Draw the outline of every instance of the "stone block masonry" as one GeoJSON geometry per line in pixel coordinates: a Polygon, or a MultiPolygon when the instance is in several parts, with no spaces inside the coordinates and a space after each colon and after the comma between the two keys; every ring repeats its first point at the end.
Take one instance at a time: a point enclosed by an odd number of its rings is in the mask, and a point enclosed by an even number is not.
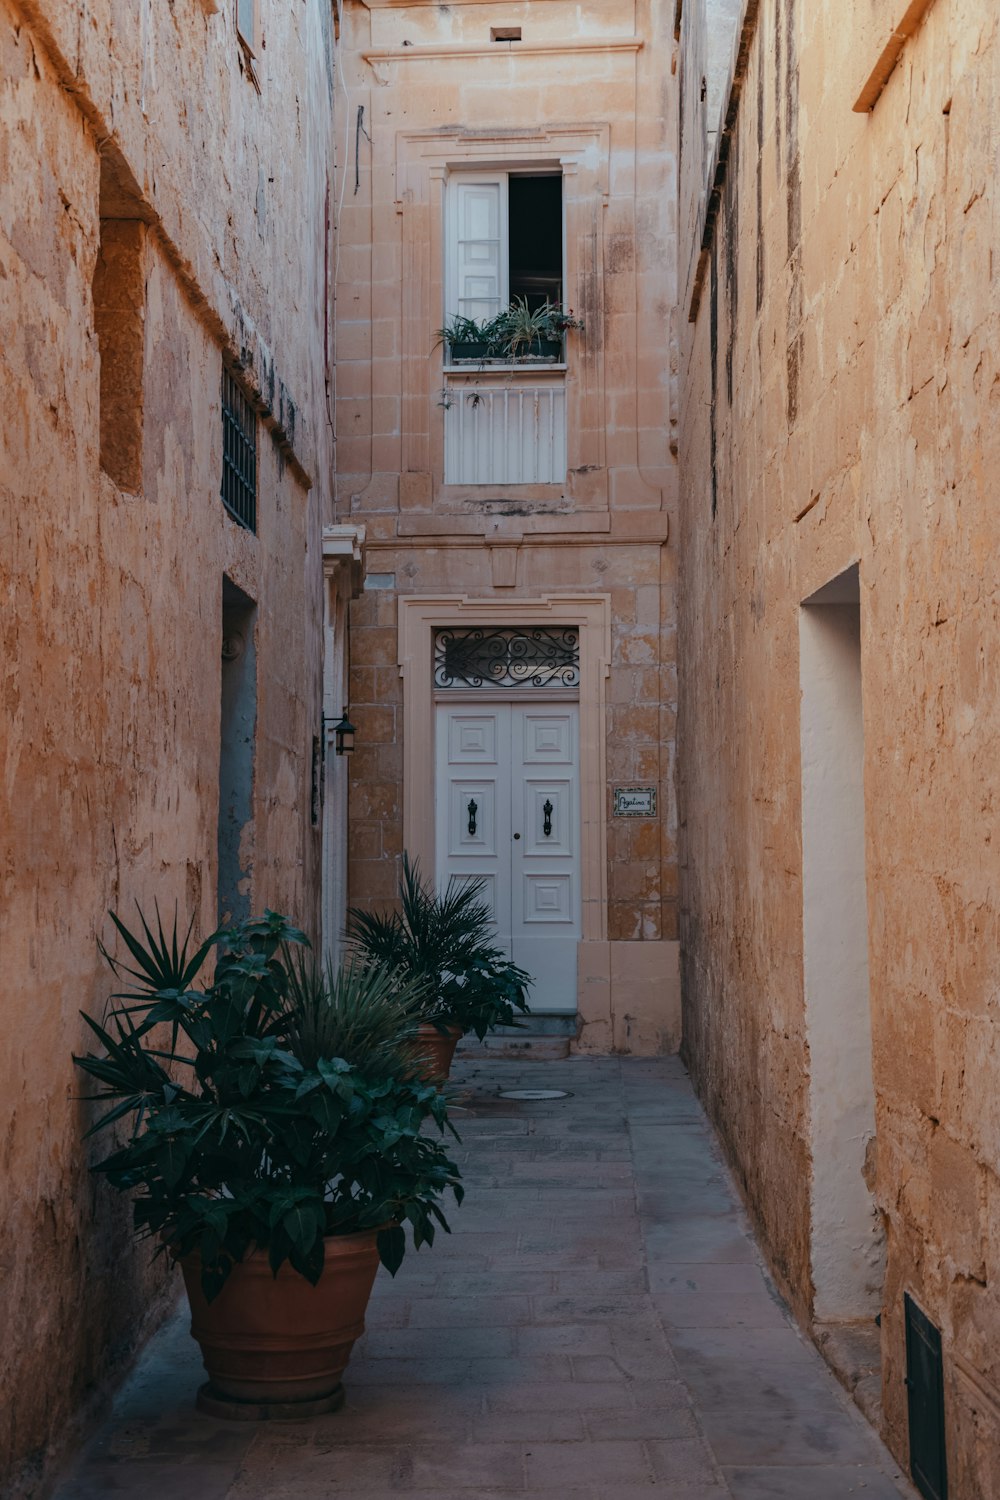
{"type": "MultiPolygon", "coordinates": [[[[1000,1302],[997,1290],[997,852],[993,811],[999,716],[994,562],[999,538],[990,478],[1000,466],[996,352],[1000,327],[994,244],[1000,28],[996,14],[974,3],[878,5],[770,0],[748,8],[708,195],[696,95],[705,52],[704,5],[684,3],[682,43],[686,141],[680,222],[701,227],[681,253],[682,266],[706,265],[700,301],[692,269],[683,299],[687,333],[682,364],[679,763],[686,1055],[698,1087],[726,1142],[781,1283],[804,1319],[838,1320],[823,1299],[831,1279],[881,1313],[882,1422],[894,1452],[906,1460],[909,1440],[902,1299],[908,1293],[943,1335],[948,1495],[967,1500],[1000,1492],[1000,1302]],[[856,713],[863,762],[836,824],[838,839],[810,846],[811,818],[845,768],[810,784],[819,761],[810,701],[835,658],[806,618],[817,608],[852,611],[860,705],[847,693],[824,731],[833,742],[856,713]],[[853,936],[817,970],[809,897],[825,880],[864,897],[853,936]],[[868,1229],[837,1267],[821,1254],[817,1229],[840,1202],[816,1197],[850,1163],[849,1195],[868,1202],[868,1229]],[[869,1126],[821,1130],[816,1123],[841,1107],[833,1076],[852,1059],[850,1090],[868,1069],[869,1126]],[[810,1010],[822,990],[833,1048],[825,1064],[810,1010]],[[850,870],[833,858],[846,823],[858,823],[850,870]],[[885,1235],[885,1281],[871,1248],[885,1235]],[[864,1007],[853,1003],[867,956],[864,1007]]],[[[818,927],[829,935],[833,903],[825,902],[818,927]]]]}
{"type": "Polygon", "coordinates": [[[234,9],[185,0],[166,8],[143,3],[125,26],[113,6],[1,1],[0,33],[0,582],[4,709],[0,743],[0,947],[3,957],[0,1135],[5,1143],[0,1202],[6,1234],[0,1306],[0,1491],[12,1497],[40,1495],[53,1454],[71,1439],[168,1304],[163,1263],[131,1243],[128,1208],[89,1175],[92,1148],[81,1141],[91,1117],[69,1055],[88,1046],[79,1009],[98,1014],[112,982],[96,943],[113,939],[107,911],[193,915],[201,935],[216,927],[223,577],[255,604],[257,681],[251,862],[242,873],[253,905],[287,909],[316,930],[319,840],[310,823],[310,750],[320,717],[321,526],[331,481],[323,315],[332,28],[329,6],[313,2],[267,16],[254,87],[235,33],[234,9]],[[257,533],[238,527],[222,509],[222,359],[236,366],[257,411],[257,533]]]}
{"type": "MultiPolygon", "coordinates": [[[[353,604],[350,696],[366,726],[352,764],[350,901],[360,905],[392,899],[398,872],[401,825],[412,827],[411,808],[433,803],[437,755],[429,712],[406,740],[415,698],[432,687],[409,679],[400,655],[400,605],[419,595],[480,610],[480,623],[530,625],[533,601],[566,598],[608,605],[610,635],[600,668],[580,691],[580,723],[597,707],[586,748],[599,769],[580,794],[579,907],[584,931],[577,948],[578,1045],[585,1050],[660,1051],[679,1039],[677,822],[675,788],[676,636],[676,412],[669,314],[676,299],[676,219],[669,194],[677,159],[668,21],[659,5],[618,0],[587,13],[534,0],[516,0],[502,20],[522,33],[519,42],[491,42],[492,20],[482,5],[360,4],[344,7],[340,128],[353,142],[339,227],[337,504],[341,518],[366,526],[369,569],[394,581],[353,604]],[[516,234],[505,229],[521,176],[556,179],[562,221],[557,296],[583,320],[554,366],[452,369],[436,333],[456,307],[460,206],[478,196],[500,214],[479,249],[489,262],[485,275],[469,276],[495,312],[511,295],[516,234]],[[614,818],[614,787],[638,783],[657,792],[657,814],[641,823],[614,818]]],[[[433,817],[419,858],[438,870],[433,817]]]]}

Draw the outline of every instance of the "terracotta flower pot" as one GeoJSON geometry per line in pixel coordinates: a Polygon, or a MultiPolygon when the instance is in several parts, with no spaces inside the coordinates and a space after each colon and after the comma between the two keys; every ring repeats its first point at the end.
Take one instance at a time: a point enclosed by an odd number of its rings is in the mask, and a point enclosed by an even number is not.
{"type": "Polygon", "coordinates": [[[451,1026],[442,1031],[433,1023],[424,1023],[418,1027],[412,1053],[419,1063],[418,1073],[429,1081],[441,1084],[447,1081],[457,1044],[463,1034],[461,1027],[451,1026]]]}
{"type": "Polygon", "coordinates": [[[286,1261],[274,1277],[265,1251],[255,1251],[234,1268],[219,1295],[209,1304],[202,1293],[200,1256],[185,1257],[181,1263],[192,1314],[191,1333],[200,1345],[210,1384],[199,1393],[199,1405],[217,1415],[241,1416],[240,1405],[252,1407],[253,1416],[294,1416],[298,1405],[311,1413],[339,1405],[341,1379],[355,1341],[364,1332],[364,1315],[379,1264],[375,1230],[325,1239],[325,1265],[315,1288],[286,1261]]]}

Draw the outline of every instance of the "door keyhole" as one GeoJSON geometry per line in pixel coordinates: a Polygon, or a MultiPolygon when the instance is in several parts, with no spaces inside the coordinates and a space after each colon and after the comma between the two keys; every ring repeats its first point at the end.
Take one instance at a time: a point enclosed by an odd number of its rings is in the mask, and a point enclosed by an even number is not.
{"type": "Polygon", "coordinates": [[[514,833],[513,836],[514,840],[520,840],[521,836],[520,833],[514,833]]]}
{"type": "Polygon", "coordinates": [[[548,798],[543,805],[543,834],[547,837],[551,836],[552,830],[552,814],[554,810],[553,805],[548,798]]]}
{"type": "Polygon", "coordinates": [[[468,832],[470,837],[475,837],[477,829],[477,804],[475,800],[470,800],[468,807],[468,832]]]}

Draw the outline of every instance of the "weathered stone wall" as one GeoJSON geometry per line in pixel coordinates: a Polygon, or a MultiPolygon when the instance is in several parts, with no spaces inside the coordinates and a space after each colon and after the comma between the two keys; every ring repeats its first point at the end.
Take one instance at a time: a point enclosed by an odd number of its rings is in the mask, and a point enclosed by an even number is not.
{"type": "Polygon", "coordinates": [[[87,1171],[107,1141],[80,1144],[91,1113],[69,1055],[89,1046],[79,1008],[99,1014],[112,983],[96,944],[113,938],[108,909],[192,913],[202,934],[215,926],[222,587],[224,573],[257,603],[258,678],[253,903],[290,910],[316,930],[318,848],[309,817],[310,753],[320,714],[320,529],[330,476],[323,299],[332,99],[330,15],[321,3],[272,10],[259,56],[260,96],[244,72],[231,13],[191,0],[170,6],[65,3],[44,8],[2,0],[0,27],[0,583],[4,700],[0,794],[2,1014],[0,1211],[5,1226],[0,1305],[0,1489],[12,1496],[36,1494],[48,1462],[158,1317],[175,1283],[147,1245],[132,1248],[128,1207],[87,1171]],[[219,380],[223,355],[241,363],[260,402],[257,537],[227,518],[219,496],[222,448],[219,380]]]}
{"type": "MultiPolygon", "coordinates": [[[[990,485],[1000,459],[996,165],[1000,39],[997,16],[972,0],[936,0],[907,41],[870,114],[852,110],[896,25],[917,8],[865,0],[768,0],[748,6],[735,130],[699,301],[696,246],[683,246],[680,262],[691,266],[682,311],[691,313],[683,359],[680,732],[685,1048],[701,1092],[724,1135],[779,1277],[806,1318],[813,1309],[810,1221],[812,1075],[803,984],[799,605],[854,563],[859,564],[870,1007],[877,1134],[867,1166],[887,1236],[888,1264],[882,1302],[883,1411],[888,1440],[905,1461],[907,1436],[902,1293],[910,1293],[943,1333],[951,1494],[964,1500],[1000,1491],[1000,1395],[997,1202],[998,872],[993,791],[998,745],[996,554],[1000,533],[990,485]]],[[[683,163],[681,223],[694,223],[703,187],[696,149],[683,163]]]]}
{"type": "Polygon", "coordinates": [[[341,518],[365,522],[369,570],[394,581],[352,605],[351,702],[360,733],[351,768],[351,901],[383,901],[395,891],[404,806],[433,794],[433,745],[422,746],[421,784],[405,786],[396,595],[415,594],[513,601],[558,593],[609,598],[613,644],[605,721],[607,845],[600,990],[612,1007],[582,1015],[581,1046],[657,1051],[677,1045],[677,871],[674,781],[675,561],[669,538],[676,488],[670,352],[666,335],[675,298],[675,156],[671,16],[646,0],[581,7],[566,0],[517,0],[502,11],[476,3],[437,7],[348,0],[344,13],[341,138],[349,139],[338,257],[338,507],[341,518]],[[586,333],[571,337],[567,377],[569,472],[561,485],[459,485],[443,482],[442,355],[434,333],[444,321],[443,185],[450,171],[483,164],[528,169],[533,161],[563,167],[568,305],[585,318],[586,333]],[[637,781],[658,789],[658,818],[634,823],[611,817],[611,787],[637,781]],[[490,28],[520,25],[523,41],[491,48],[490,28]]]}

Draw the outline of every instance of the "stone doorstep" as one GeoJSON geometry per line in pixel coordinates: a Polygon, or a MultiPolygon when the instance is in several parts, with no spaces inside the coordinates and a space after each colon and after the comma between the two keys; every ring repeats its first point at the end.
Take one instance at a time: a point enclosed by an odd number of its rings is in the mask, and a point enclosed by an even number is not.
{"type": "Polygon", "coordinates": [[[459,1054],[462,1060],[480,1061],[485,1060],[533,1061],[548,1062],[567,1058],[571,1052],[568,1039],[545,1037],[526,1037],[516,1041],[510,1038],[495,1038],[489,1037],[481,1043],[476,1039],[469,1047],[463,1046],[459,1054]]]}
{"type": "Polygon", "coordinates": [[[575,1015],[537,1013],[527,1017],[523,1027],[499,1027],[481,1042],[472,1034],[461,1041],[456,1053],[456,1060],[501,1059],[531,1061],[558,1061],[569,1057],[571,1044],[577,1034],[577,1019],[575,1015]]]}
{"type": "Polygon", "coordinates": [[[882,1433],[881,1333],[872,1319],[858,1322],[832,1323],[815,1322],[810,1329],[811,1335],[824,1359],[851,1398],[877,1433],[882,1433]]]}
{"type": "Polygon", "coordinates": [[[578,1017],[576,1013],[558,1012],[547,1012],[538,1010],[524,1016],[522,1024],[514,1026],[501,1026],[494,1029],[493,1036],[498,1037],[540,1036],[542,1035],[575,1037],[578,1029],[578,1017]]]}

